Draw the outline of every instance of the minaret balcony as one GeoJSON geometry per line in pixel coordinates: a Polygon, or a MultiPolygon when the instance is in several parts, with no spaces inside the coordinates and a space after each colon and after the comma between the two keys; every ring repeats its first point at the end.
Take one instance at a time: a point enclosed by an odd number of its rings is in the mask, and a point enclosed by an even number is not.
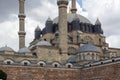
{"type": "Polygon", "coordinates": [[[63,4],[68,5],[68,0],[58,0],[57,3],[59,5],[63,4]]]}
{"type": "Polygon", "coordinates": [[[26,16],[26,15],[21,13],[17,16],[20,18],[25,18],[26,16]]]}
{"type": "Polygon", "coordinates": [[[22,31],[19,31],[18,34],[21,35],[26,35],[26,32],[22,31]]]}

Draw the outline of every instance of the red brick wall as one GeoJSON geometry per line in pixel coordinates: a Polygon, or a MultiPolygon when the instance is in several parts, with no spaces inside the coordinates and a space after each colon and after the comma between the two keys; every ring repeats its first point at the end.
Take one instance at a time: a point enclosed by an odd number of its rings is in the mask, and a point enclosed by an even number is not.
{"type": "Polygon", "coordinates": [[[73,69],[57,68],[59,69],[55,68],[57,69],[53,68],[40,68],[30,67],[26,67],[22,66],[24,67],[16,66],[18,67],[12,66],[0,66],[0,69],[7,73],[8,77],[7,80],[120,80],[120,63],[116,63],[118,64],[114,64],[103,66],[95,67],[80,69],[73,69]]]}

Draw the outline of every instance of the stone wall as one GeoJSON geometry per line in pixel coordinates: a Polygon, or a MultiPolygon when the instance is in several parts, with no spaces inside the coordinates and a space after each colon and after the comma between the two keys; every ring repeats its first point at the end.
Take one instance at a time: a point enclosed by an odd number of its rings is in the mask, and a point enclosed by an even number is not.
{"type": "Polygon", "coordinates": [[[0,66],[0,70],[2,70],[7,73],[8,77],[7,76],[7,80],[120,80],[120,63],[113,63],[115,64],[111,63],[113,64],[108,64],[100,66],[96,66],[87,68],[76,69],[62,68],[52,68],[44,67],[46,68],[35,67],[19,66],[14,66],[2,65],[0,66]]]}
{"type": "Polygon", "coordinates": [[[59,68],[60,69],[56,68],[40,68],[30,67],[20,66],[22,67],[14,66],[0,66],[0,70],[2,70],[7,73],[7,80],[79,80],[79,70],[75,69],[71,69],[59,68]]]}
{"type": "Polygon", "coordinates": [[[81,77],[81,80],[120,80],[120,63],[115,63],[117,64],[110,64],[106,65],[98,66],[91,68],[93,67],[89,68],[85,68],[81,70],[81,75],[80,73],[81,77]]]}

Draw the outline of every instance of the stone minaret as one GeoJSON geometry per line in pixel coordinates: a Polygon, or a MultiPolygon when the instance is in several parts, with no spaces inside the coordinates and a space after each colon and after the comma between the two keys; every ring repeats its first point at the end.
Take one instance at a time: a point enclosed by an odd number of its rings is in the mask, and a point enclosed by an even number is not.
{"type": "Polygon", "coordinates": [[[67,33],[67,12],[68,0],[58,0],[57,2],[59,9],[59,24],[58,22],[59,30],[59,47],[62,54],[66,54],[68,51],[68,46],[67,33]]]}
{"type": "Polygon", "coordinates": [[[25,33],[26,35],[25,28],[25,17],[26,17],[24,13],[24,4],[25,0],[19,0],[19,16],[18,14],[19,20],[19,33],[18,31],[19,39],[19,49],[25,47],[25,33]]]}
{"type": "Polygon", "coordinates": [[[71,11],[72,13],[76,13],[77,10],[76,5],[76,0],[72,0],[72,6],[71,11]]]}

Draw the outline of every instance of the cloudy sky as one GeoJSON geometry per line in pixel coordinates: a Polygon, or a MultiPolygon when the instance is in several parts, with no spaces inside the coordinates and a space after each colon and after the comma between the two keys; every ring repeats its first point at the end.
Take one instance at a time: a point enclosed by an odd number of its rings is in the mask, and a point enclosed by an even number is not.
{"type": "MultiPolygon", "coordinates": [[[[107,42],[109,43],[111,47],[116,47],[120,48],[120,13],[120,9],[119,4],[120,6],[120,1],[118,0],[84,0],[82,1],[78,0],[79,2],[79,4],[77,3],[78,12],[77,13],[82,15],[86,17],[94,24],[97,18],[101,21],[103,30],[104,30],[104,34],[106,37],[107,42]],[[82,2],[82,6],[78,5],[82,2]]],[[[34,39],[34,30],[38,24],[42,29],[44,26],[46,25],[44,25],[47,18],[50,17],[53,19],[57,16],[58,16],[58,9],[56,3],[57,0],[26,0],[25,5],[26,10],[25,13],[27,17],[26,16],[26,21],[25,23],[27,35],[26,36],[26,46],[28,46],[30,42],[34,39]]],[[[18,28],[19,30],[18,21],[18,16],[17,18],[18,12],[18,0],[0,0],[0,47],[7,45],[7,46],[11,47],[17,51],[18,49],[18,28]]]]}

